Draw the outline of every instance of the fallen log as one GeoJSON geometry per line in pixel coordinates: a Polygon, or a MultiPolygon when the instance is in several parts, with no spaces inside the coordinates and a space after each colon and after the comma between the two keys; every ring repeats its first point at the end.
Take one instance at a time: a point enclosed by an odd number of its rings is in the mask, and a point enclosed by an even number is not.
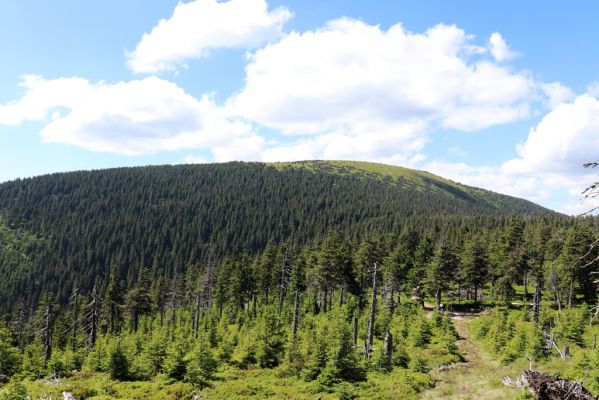
{"type": "Polygon", "coordinates": [[[508,377],[503,379],[504,384],[514,387],[528,387],[537,400],[598,400],[579,382],[573,382],[563,379],[558,378],[553,375],[537,371],[527,370],[515,381],[508,377]]]}

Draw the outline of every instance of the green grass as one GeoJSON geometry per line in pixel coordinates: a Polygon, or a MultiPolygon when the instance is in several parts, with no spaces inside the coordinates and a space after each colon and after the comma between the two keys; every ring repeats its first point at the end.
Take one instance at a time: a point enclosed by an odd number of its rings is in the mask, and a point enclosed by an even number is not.
{"type": "Polygon", "coordinates": [[[442,178],[428,172],[396,166],[378,163],[358,161],[343,161],[341,160],[327,161],[314,160],[316,161],[280,162],[275,162],[267,164],[279,170],[290,169],[304,169],[309,171],[328,170],[340,175],[359,175],[366,176],[380,180],[391,177],[392,181],[396,181],[400,178],[404,179],[410,182],[421,182],[425,179],[438,183],[451,186],[457,189],[463,190],[464,186],[447,179],[442,178]]]}
{"type": "Polygon", "coordinates": [[[471,338],[470,323],[476,318],[472,317],[461,317],[453,320],[461,338],[458,342],[458,347],[463,358],[462,362],[454,364],[448,371],[436,371],[431,374],[437,383],[435,388],[424,393],[421,398],[427,400],[439,399],[456,400],[484,400],[488,399],[501,400],[514,399],[521,391],[504,386],[501,381],[501,377],[508,376],[515,377],[528,367],[525,361],[508,365],[503,365],[482,348],[481,344],[471,338]]]}
{"type": "Polygon", "coordinates": [[[467,186],[425,171],[418,170],[372,162],[333,160],[335,161],[314,160],[312,161],[282,162],[275,162],[266,164],[281,171],[288,169],[301,169],[313,172],[328,172],[336,175],[361,177],[365,179],[371,179],[420,191],[437,191],[453,197],[461,198],[466,200],[485,203],[494,208],[501,208],[513,201],[521,202],[520,207],[525,207],[526,201],[478,188],[467,186]]]}
{"type": "Polygon", "coordinates": [[[24,380],[28,393],[32,399],[50,398],[61,399],[63,390],[69,392],[78,400],[147,400],[188,399],[196,393],[203,399],[217,400],[268,399],[282,399],[312,400],[318,398],[325,400],[338,399],[341,391],[352,394],[353,398],[358,399],[390,400],[399,398],[409,400],[418,399],[418,393],[434,384],[429,375],[398,368],[388,374],[378,373],[369,373],[367,382],[352,385],[347,383],[324,391],[316,382],[306,382],[298,378],[281,376],[281,370],[252,369],[242,370],[228,367],[219,371],[211,387],[202,389],[196,388],[189,384],[180,382],[172,383],[162,376],[150,381],[112,381],[106,373],[87,374],[81,373],[69,378],[57,381],[31,380],[24,380]]]}

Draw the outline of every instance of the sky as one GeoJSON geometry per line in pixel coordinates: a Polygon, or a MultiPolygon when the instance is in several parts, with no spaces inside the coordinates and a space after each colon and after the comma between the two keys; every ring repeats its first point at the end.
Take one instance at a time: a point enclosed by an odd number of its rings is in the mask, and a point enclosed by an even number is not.
{"type": "Polygon", "coordinates": [[[54,172],[156,164],[323,159],[373,161],[425,170],[461,183],[527,199],[565,214],[577,214],[591,207],[581,200],[581,191],[596,178],[597,171],[583,169],[582,163],[599,160],[599,24],[599,2],[581,1],[574,7],[566,2],[516,1],[486,2],[431,0],[412,1],[304,0],[200,0],[179,2],[168,0],[89,1],[59,0],[48,2],[21,0],[0,2],[0,182],[54,172]]]}

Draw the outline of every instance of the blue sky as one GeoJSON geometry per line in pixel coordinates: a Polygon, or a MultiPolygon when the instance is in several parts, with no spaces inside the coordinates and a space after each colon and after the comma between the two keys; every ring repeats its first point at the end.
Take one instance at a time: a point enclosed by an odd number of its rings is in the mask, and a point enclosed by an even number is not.
{"type": "Polygon", "coordinates": [[[201,0],[181,2],[140,0],[91,2],[21,0],[0,5],[0,48],[3,58],[0,79],[0,181],[60,171],[154,164],[239,160],[354,159],[389,163],[427,170],[463,183],[521,197],[567,213],[578,213],[588,205],[580,203],[579,191],[594,177],[580,165],[599,157],[599,30],[595,21],[599,4],[589,1],[572,7],[563,2],[379,1],[329,1],[201,0]]]}

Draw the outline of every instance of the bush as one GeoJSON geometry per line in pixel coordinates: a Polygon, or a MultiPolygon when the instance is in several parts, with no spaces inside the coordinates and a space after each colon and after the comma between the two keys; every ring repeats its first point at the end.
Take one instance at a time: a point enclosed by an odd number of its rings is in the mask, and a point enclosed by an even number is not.
{"type": "Polygon", "coordinates": [[[187,371],[186,344],[181,340],[172,343],[165,359],[163,370],[171,378],[175,380],[183,380],[187,371]]]}
{"type": "Polygon", "coordinates": [[[353,349],[352,334],[347,324],[340,324],[337,329],[335,337],[335,341],[330,351],[328,360],[323,375],[328,376],[328,382],[329,384],[335,381],[340,381],[357,382],[366,380],[366,371],[361,365],[354,348],[353,349]]]}
{"type": "Polygon", "coordinates": [[[13,381],[6,386],[2,389],[0,389],[0,400],[24,400],[28,399],[28,395],[27,391],[25,387],[21,382],[17,381],[13,381]]]}
{"type": "Polygon", "coordinates": [[[565,309],[555,315],[555,328],[554,332],[557,339],[563,339],[571,343],[579,345],[583,345],[583,335],[588,319],[588,307],[584,306],[579,308],[565,309]]]}
{"type": "Polygon", "coordinates": [[[18,349],[11,345],[11,341],[10,332],[4,328],[0,328],[0,374],[8,375],[9,377],[20,371],[21,359],[18,349]]]}
{"type": "Polygon", "coordinates": [[[426,359],[422,354],[418,353],[415,354],[415,355],[411,357],[410,361],[408,366],[411,371],[422,373],[428,373],[430,370],[428,363],[426,359]]]}
{"type": "Polygon", "coordinates": [[[351,383],[343,382],[337,386],[337,388],[336,392],[338,396],[339,400],[353,400],[358,396],[356,396],[354,387],[351,383]]]}
{"type": "Polygon", "coordinates": [[[285,342],[280,321],[274,310],[275,309],[268,308],[260,320],[258,332],[258,346],[256,355],[259,363],[262,368],[272,368],[278,366],[284,354],[284,344],[285,342]]]}
{"type": "Polygon", "coordinates": [[[412,346],[418,348],[422,348],[429,344],[431,340],[432,334],[431,328],[429,323],[426,318],[421,316],[415,322],[409,332],[409,341],[412,346]]]}
{"type": "Polygon", "coordinates": [[[125,380],[129,379],[129,362],[125,353],[124,353],[120,344],[117,344],[110,353],[110,359],[109,370],[111,378],[117,380],[125,380]]]}
{"type": "Polygon", "coordinates": [[[208,381],[212,379],[213,375],[217,368],[218,364],[209,346],[207,341],[201,343],[193,353],[189,361],[185,378],[186,381],[196,385],[202,386],[202,387],[207,385],[208,381]]]}

